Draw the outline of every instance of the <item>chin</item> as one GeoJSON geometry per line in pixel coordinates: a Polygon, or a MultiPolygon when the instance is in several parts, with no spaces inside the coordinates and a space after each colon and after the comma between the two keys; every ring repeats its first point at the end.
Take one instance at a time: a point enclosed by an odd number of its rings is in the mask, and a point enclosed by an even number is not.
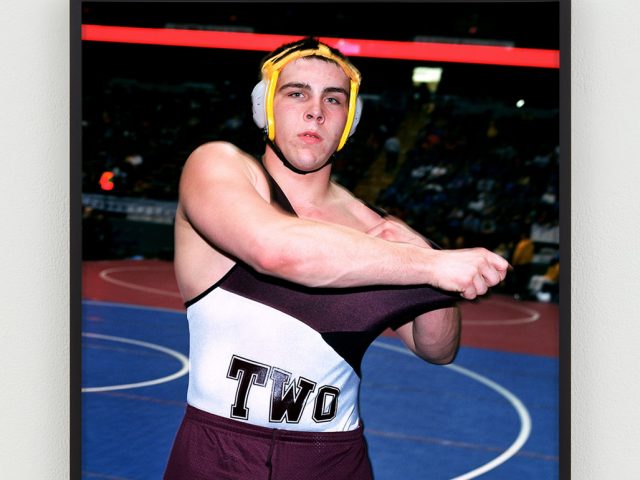
{"type": "Polygon", "coordinates": [[[326,162],[321,162],[307,163],[301,162],[293,164],[293,165],[300,170],[308,172],[311,172],[323,166],[326,162]]]}
{"type": "Polygon", "coordinates": [[[330,155],[325,155],[319,156],[316,154],[309,154],[305,152],[298,152],[298,155],[294,157],[286,157],[290,162],[298,168],[302,170],[313,170],[325,164],[330,157],[330,155]],[[295,157],[295,161],[291,160],[295,157]]]}

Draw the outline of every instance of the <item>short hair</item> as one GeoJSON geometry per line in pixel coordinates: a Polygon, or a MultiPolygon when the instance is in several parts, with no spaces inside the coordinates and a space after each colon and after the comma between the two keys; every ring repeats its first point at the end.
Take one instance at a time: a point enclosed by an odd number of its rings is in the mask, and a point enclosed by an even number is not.
{"type": "MultiPolygon", "coordinates": [[[[262,69],[267,62],[271,60],[274,62],[278,60],[281,55],[285,52],[289,54],[299,51],[308,50],[319,50],[322,46],[328,50],[331,54],[346,63],[351,64],[351,63],[341,51],[322,42],[317,38],[312,36],[308,36],[299,40],[287,43],[280,46],[265,56],[262,60],[260,66],[262,75],[262,69]]],[[[310,57],[320,58],[330,62],[337,63],[335,60],[318,54],[311,54],[310,57]]]]}

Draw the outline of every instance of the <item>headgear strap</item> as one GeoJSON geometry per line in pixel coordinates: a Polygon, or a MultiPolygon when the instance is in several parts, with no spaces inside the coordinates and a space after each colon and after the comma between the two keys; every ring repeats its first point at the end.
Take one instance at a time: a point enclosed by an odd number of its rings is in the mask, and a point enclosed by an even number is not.
{"type": "Polygon", "coordinates": [[[326,58],[337,63],[350,79],[350,92],[347,119],[337,150],[338,151],[343,147],[347,140],[351,131],[356,113],[358,91],[361,80],[360,72],[346,60],[335,54],[325,44],[318,44],[318,47],[299,50],[295,50],[298,45],[288,48],[271,58],[265,61],[261,69],[264,81],[268,82],[265,101],[265,105],[267,121],[267,137],[273,141],[275,137],[275,132],[273,108],[273,103],[278,76],[285,65],[294,60],[302,57],[317,56],[326,58]]]}

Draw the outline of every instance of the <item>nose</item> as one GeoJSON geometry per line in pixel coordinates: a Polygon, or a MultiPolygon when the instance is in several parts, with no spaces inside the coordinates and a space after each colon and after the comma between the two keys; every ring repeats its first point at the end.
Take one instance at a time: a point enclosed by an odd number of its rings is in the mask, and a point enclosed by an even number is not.
{"type": "Polygon", "coordinates": [[[305,114],[305,119],[310,120],[314,120],[314,119],[319,123],[323,123],[324,121],[324,116],[321,108],[317,105],[313,105],[312,104],[305,114]]]}

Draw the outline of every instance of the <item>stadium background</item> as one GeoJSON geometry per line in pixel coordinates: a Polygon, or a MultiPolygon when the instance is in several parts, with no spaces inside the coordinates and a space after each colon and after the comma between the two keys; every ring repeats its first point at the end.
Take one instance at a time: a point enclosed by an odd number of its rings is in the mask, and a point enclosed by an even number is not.
{"type": "MultiPolygon", "coordinates": [[[[536,239],[536,266],[541,272],[558,251],[558,164],[559,160],[558,103],[558,70],[437,63],[443,68],[443,79],[431,95],[411,84],[412,69],[430,62],[418,62],[354,58],[364,75],[365,116],[346,153],[335,166],[336,179],[363,197],[405,218],[411,225],[448,248],[480,244],[509,256],[521,231],[526,231],[536,239]],[[397,133],[403,147],[397,169],[385,169],[384,140],[397,133]],[[515,105],[520,98],[526,101],[521,109],[515,105]]],[[[204,141],[222,139],[234,141],[258,157],[262,147],[259,131],[251,124],[248,94],[257,79],[256,66],[264,53],[84,42],[83,49],[83,259],[87,261],[161,259],[172,259],[172,219],[180,168],[190,151],[204,141]],[[112,179],[104,181],[104,172],[114,174],[112,179]]],[[[442,4],[430,11],[423,3],[418,11],[403,11],[407,17],[451,20],[433,23],[425,34],[425,22],[411,26],[390,14],[389,6],[375,17],[395,26],[369,25],[374,34],[353,28],[342,35],[351,38],[428,39],[557,49],[558,38],[529,34],[527,28],[503,29],[516,18],[539,25],[542,21],[557,25],[557,9],[538,13],[477,5],[468,11],[448,10],[442,4]]],[[[144,6],[127,5],[124,10],[104,4],[86,4],[82,23],[197,28],[223,28],[293,34],[290,28],[298,22],[318,36],[340,36],[340,31],[311,24],[320,17],[311,5],[263,7],[243,16],[248,5],[226,5],[224,10],[201,4],[185,17],[184,7],[161,5],[150,16],[144,6]],[[259,26],[275,12],[288,20],[279,26],[259,26]],[[202,18],[215,18],[215,23],[203,25],[202,18]]],[[[360,25],[357,8],[342,15],[344,25],[360,25]]]]}
{"type": "MultiPolygon", "coordinates": [[[[357,57],[353,60],[363,73],[364,114],[360,126],[334,167],[335,178],[365,199],[400,216],[424,234],[446,247],[477,246],[498,249],[509,257],[523,229],[534,237],[538,270],[543,270],[551,257],[559,252],[559,69],[380,59],[357,57]],[[412,83],[412,70],[418,66],[441,67],[442,77],[435,94],[412,83]],[[395,134],[402,144],[397,169],[385,169],[384,142],[395,134]]],[[[232,141],[259,157],[264,144],[251,119],[249,94],[258,77],[257,66],[265,52],[93,42],[83,42],[82,189],[85,209],[83,258],[172,257],[171,224],[181,166],[195,146],[217,138],[232,141]]],[[[190,3],[187,7],[173,3],[126,4],[84,3],[82,23],[126,26],[219,29],[264,33],[410,41],[418,38],[455,43],[486,44],[558,50],[558,7],[557,3],[489,4],[367,4],[368,20],[362,19],[363,4],[284,4],[190,3]]]]}

